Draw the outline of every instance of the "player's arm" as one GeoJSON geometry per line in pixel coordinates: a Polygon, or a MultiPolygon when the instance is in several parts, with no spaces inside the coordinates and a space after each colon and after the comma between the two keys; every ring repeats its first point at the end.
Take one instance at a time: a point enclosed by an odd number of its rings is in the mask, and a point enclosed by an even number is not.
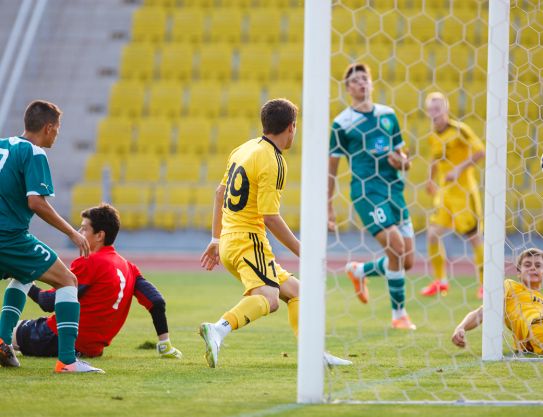
{"type": "Polygon", "coordinates": [[[408,157],[407,153],[402,150],[403,149],[398,148],[388,154],[388,162],[394,169],[398,170],[405,171],[409,170],[411,166],[411,162],[408,157]]]}
{"type": "Polygon", "coordinates": [[[75,230],[67,221],[63,219],[49,203],[43,195],[30,195],[27,197],[28,201],[28,207],[42,219],[49,224],[68,236],[79,249],[81,255],[87,257],[90,251],[90,247],[86,238],[75,230]]]}
{"type": "Polygon", "coordinates": [[[134,294],[140,304],[148,310],[152,318],[153,324],[158,337],[157,350],[161,357],[170,358],[181,358],[181,352],[173,346],[170,341],[166,313],[166,303],[164,298],[158,289],[151,283],[141,276],[137,276],[136,281],[134,294]]]}
{"type": "Polygon", "coordinates": [[[426,189],[428,193],[432,196],[436,194],[438,189],[437,182],[436,184],[435,179],[437,172],[437,167],[438,161],[434,159],[431,163],[429,169],[428,181],[427,181],[426,185],[426,189]]]}
{"type": "Polygon", "coordinates": [[[275,237],[286,247],[297,256],[301,255],[300,254],[300,242],[292,232],[286,223],[280,215],[276,214],[277,215],[264,215],[264,222],[266,226],[275,237]]]}
{"type": "MultiPolygon", "coordinates": [[[[43,311],[48,312],[54,312],[55,309],[56,291],[55,289],[43,290],[35,285],[32,285],[28,293],[28,295],[34,302],[38,304],[43,311]]],[[[87,290],[89,286],[87,285],[78,285],[78,298],[80,299],[87,290]]]]}
{"type": "Polygon", "coordinates": [[[206,249],[202,255],[200,260],[201,262],[201,266],[207,270],[211,270],[220,263],[219,250],[219,242],[222,226],[222,209],[224,201],[224,196],[226,187],[224,184],[220,184],[217,188],[215,194],[212,225],[212,238],[206,249]]]}
{"type": "Polygon", "coordinates": [[[477,162],[485,157],[485,151],[480,150],[473,153],[460,163],[456,166],[451,171],[447,173],[446,177],[446,181],[453,181],[457,180],[464,171],[469,167],[473,165],[477,164],[477,162]]]}
{"type": "Polygon", "coordinates": [[[481,306],[475,310],[474,310],[467,314],[461,322],[456,328],[452,336],[452,341],[456,346],[464,348],[467,344],[466,337],[466,332],[476,328],[482,323],[483,319],[483,306],[481,306]]]}
{"type": "Polygon", "coordinates": [[[335,231],[336,224],[335,223],[336,219],[335,212],[333,205],[333,199],[335,188],[335,182],[337,174],[340,161],[340,157],[334,156],[330,156],[329,159],[328,184],[328,231],[335,231]]]}

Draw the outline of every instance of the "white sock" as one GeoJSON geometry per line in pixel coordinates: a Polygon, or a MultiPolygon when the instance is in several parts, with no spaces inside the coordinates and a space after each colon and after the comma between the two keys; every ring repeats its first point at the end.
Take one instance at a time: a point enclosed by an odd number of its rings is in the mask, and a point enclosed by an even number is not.
{"type": "Polygon", "coordinates": [[[220,318],[214,325],[215,328],[219,334],[221,338],[221,340],[225,338],[232,330],[232,328],[229,322],[223,318],[220,318]]]}
{"type": "Polygon", "coordinates": [[[407,313],[405,308],[401,308],[403,309],[393,310],[392,311],[392,319],[395,320],[396,320],[402,317],[407,316],[407,313]]]}

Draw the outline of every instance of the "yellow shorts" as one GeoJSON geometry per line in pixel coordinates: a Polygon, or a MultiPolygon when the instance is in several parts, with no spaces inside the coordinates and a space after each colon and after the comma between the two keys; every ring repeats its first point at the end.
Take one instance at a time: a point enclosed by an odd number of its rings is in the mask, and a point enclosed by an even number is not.
{"type": "Polygon", "coordinates": [[[447,228],[455,229],[459,234],[466,234],[482,228],[481,220],[482,216],[482,207],[480,197],[478,192],[471,192],[469,193],[444,193],[437,198],[435,211],[430,218],[430,223],[447,228]]]}
{"type": "Polygon", "coordinates": [[[241,281],[245,288],[244,295],[247,295],[252,289],[267,285],[278,288],[292,275],[275,262],[275,258],[268,240],[265,235],[246,232],[238,232],[222,235],[220,239],[219,249],[221,262],[231,274],[241,281]]]}

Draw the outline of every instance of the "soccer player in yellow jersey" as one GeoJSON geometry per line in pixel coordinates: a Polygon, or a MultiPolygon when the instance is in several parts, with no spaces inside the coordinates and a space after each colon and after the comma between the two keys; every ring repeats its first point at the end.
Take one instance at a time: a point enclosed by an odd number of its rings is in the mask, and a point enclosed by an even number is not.
{"type": "MultiPolygon", "coordinates": [[[[518,282],[507,278],[504,283],[505,290],[504,299],[504,321],[507,327],[512,331],[516,349],[522,352],[532,352],[543,356],[543,297],[541,290],[543,275],[543,251],[531,247],[520,254],[517,261],[518,282]]],[[[482,323],[483,317],[483,311],[482,306],[467,314],[455,330],[452,337],[452,342],[459,347],[466,347],[466,342],[465,332],[474,329],[482,323]]]]}
{"type": "Polygon", "coordinates": [[[465,123],[450,119],[448,99],[441,93],[433,92],[426,97],[426,110],[432,122],[433,128],[430,138],[430,147],[432,158],[429,181],[427,183],[427,190],[434,198],[434,212],[430,219],[430,224],[427,235],[428,241],[428,254],[436,279],[420,292],[426,297],[448,292],[449,287],[446,271],[446,252],[441,238],[452,228],[459,234],[465,236],[472,246],[475,265],[480,284],[478,298],[482,299],[483,260],[482,223],[482,206],[475,173],[475,164],[485,156],[484,143],[465,123]]]}
{"type": "MultiPolygon", "coordinates": [[[[229,157],[225,174],[216,191],[212,227],[212,239],[201,258],[201,266],[210,271],[220,262],[244,285],[245,289],[242,300],[215,323],[202,323],[199,331],[206,344],[206,360],[211,368],[217,367],[219,349],[223,340],[229,333],[277,310],[281,299],[287,304],[289,322],[296,336],[298,332],[299,281],[276,262],[266,235],[266,227],[286,248],[299,257],[300,243],[284,221],[279,212],[281,194],[286,184],[287,164],[282,152],[292,146],[296,130],[297,106],[285,99],[274,99],[265,103],[261,110],[261,119],[264,135],[246,142],[234,150],[229,157]]],[[[351,365],[350,361],[343,360],[326,353],[324,359],[328,365],[351,365]]]]}

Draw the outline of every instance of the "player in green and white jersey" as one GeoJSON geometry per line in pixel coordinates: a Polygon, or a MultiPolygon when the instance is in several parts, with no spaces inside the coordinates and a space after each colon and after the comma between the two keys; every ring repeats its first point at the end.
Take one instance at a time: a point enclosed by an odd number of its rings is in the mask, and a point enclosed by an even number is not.
{"type": "Polygon", "coordinates": [[[12,346],[12,332],[19,319],[25,304],[27,294],[34,280],[42,281],[56,288],[55,312],[57,317],[59,352],[55,372],[104,372],[82,361],[76,360],[74,344],[77,336],[79,319],[79,304],[77,296],[77,281],[75,275],[65,266],[52,249],[28,232],[29,224],[34,213],[60,231],[66,234],[86,257],[90,250],[88,241],[60,216],[44,197],[55,196],[47,157],[43,148],[52,148],[59,131],[62,112],[55,104],[44,101],[34,101],[27,107],[24,117],[25,130],[22,136],[0,139],[0,278],[12,278],[5,292],[0,318],[0,365],[15,367],[20,365],[12,346]]]}
{"type": "Polygon", "coordinates": [[[366,263],[350,262],[346,265],[346,272],[355,286],[355,290],[361,302],[368,303],[367,276],[386,276],[392,307],[392,328],[416,330],[405,309],[405,271],[410,269],[413,263],[414,232],[404,197],[404,171],[409,169],[410,163],[402,149],[405,145],[401,135],[399,124],[393,109],[385,105],[372,103],[372,79],[369,67],[364,64],[351,64],[346,70],[344,81],[352,103],[334,119],[331,131],[329,169],[329,229],[335,230],[335,214],[332,201],[339,162],[342,156],[347,157],[352,175],[351,184],[351,198],[355,208],[366,228],[379,242],[387,255],[375,261],[366,263]]]}

